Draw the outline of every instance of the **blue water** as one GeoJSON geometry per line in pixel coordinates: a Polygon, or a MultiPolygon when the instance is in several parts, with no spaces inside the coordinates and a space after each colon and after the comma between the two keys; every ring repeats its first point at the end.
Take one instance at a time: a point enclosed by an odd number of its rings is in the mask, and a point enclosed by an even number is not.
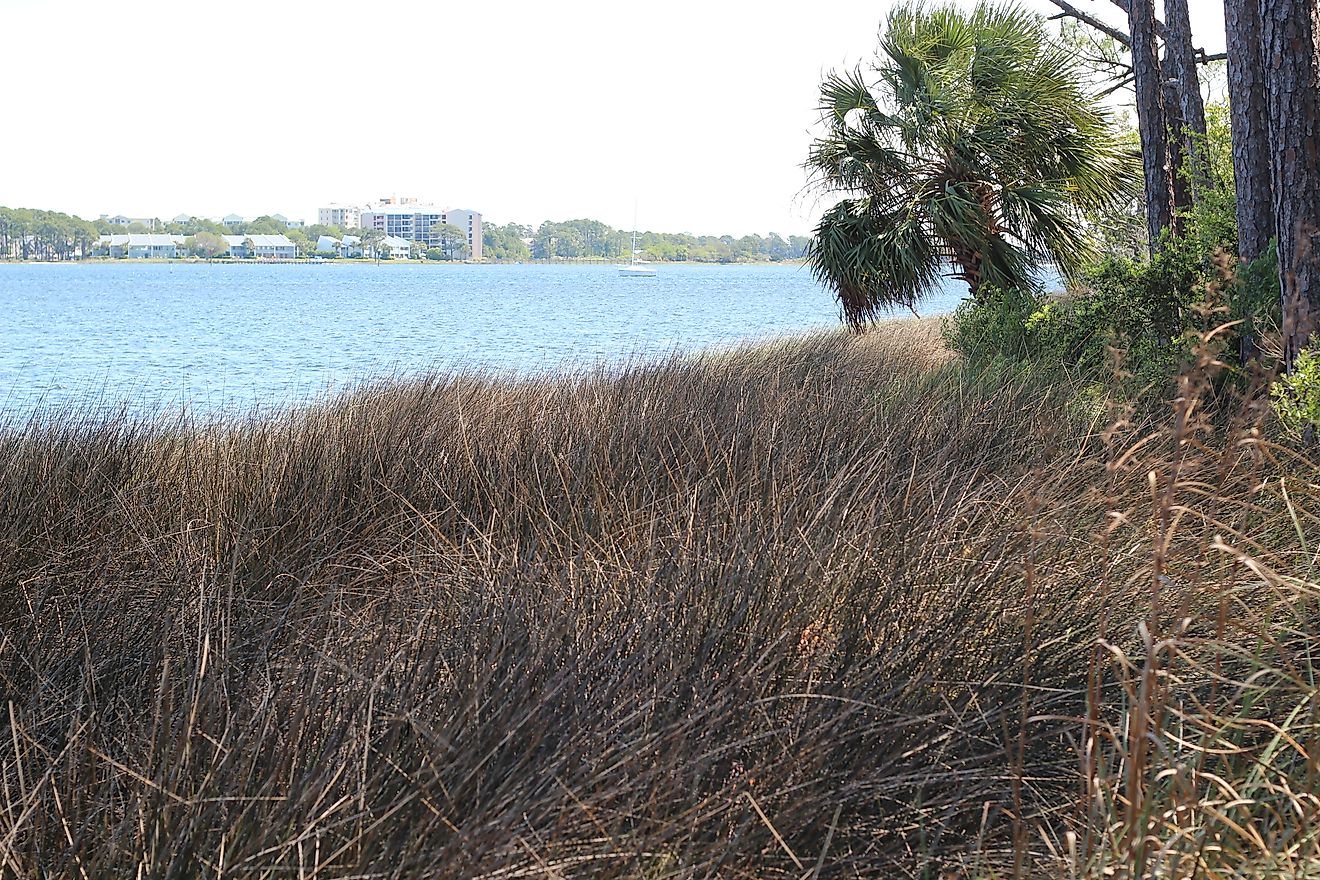
{"type": "MultiPolygon", "coordinates": [[[[623,278],[613,266],[324,264],[320,265],[109,264],[0,265],[0,409],[11,416],[41,405],[105,405],[125,401],[135,408],[181,405],[204,412],[290,405],[360,380],[440,368],[490,368],[522,372],[561,369],[766,338],[839,325],[837,305],[802,266],[659,266],[657,278],[623,278]]],[[[955,284],[924,307],[926,315],[951,310],[961,294],[955,284]]]]}

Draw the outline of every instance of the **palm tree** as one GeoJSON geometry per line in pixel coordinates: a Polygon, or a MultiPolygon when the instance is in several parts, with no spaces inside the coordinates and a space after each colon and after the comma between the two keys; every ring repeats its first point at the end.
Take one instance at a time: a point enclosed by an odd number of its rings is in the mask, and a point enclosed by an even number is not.
{"type": "Polygon", "coordinates": [[[821,112],[828,132],[813,143],[806,165],[816,186],[847,196],[822,216],[807,254],[815,276],[835,290],[848,323],[857,329],[892,305],[912,307],[948,273],[966,282],[973,298],[984,297],[993,288],[1031,288],[1033,268],[1051,262],[1068,277],[1093,253],[1085,219],[1137,191],[1137,157],[1122,146],[1110,113],[1090,90],[1073,51],[1052,41],[1041,17],[1017,7],[981,3],[971,10],[904,5],[890,11],[870,77],[861,68],[828,74],[821,87],[821,112]]]}

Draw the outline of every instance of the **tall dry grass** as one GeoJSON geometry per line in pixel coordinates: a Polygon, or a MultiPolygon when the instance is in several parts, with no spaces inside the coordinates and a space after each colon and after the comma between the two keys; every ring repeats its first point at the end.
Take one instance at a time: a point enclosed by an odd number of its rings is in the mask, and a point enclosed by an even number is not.
{"type": "Polygon", "coordinates": [[[226,423],[48,413],[0,432],[0,874],[6,877],[465,877],[1314,876],[1317,866],[1315,631],[1317,490],[1313,459],[1265,439],[1258,409],[1216,391],[1212,341],[1167,415],[1133,423],[1074,381],[970,370],[939,353],[930,325],[901,325],[861,338],[837,335],[593,373],[531,379],[452,374],[364,388],[282,416],[226,423]]]}

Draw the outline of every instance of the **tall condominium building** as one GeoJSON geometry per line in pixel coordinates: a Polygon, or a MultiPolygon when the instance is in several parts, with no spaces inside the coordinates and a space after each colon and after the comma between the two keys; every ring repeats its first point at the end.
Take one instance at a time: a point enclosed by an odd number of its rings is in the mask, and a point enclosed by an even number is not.
{"type": "Polygon", "coordinates": [[[361,226],[361,208],[336,204],[318,209],[318,224],[338,226],[345,229],[353,229],[361,226]]]}
{"type": "Polygon", "coordinates": [[[362,228],[379,230],[388,235],[419,242],[431,247],[438,243],[437,226],[446,223],[457,227],[466,233],[471,259],[482,259],[482,222],[480,213],[461,209],[443,209],[428,205],[396,202],[369,206],[361,211],[361,224],[362,228]]]}

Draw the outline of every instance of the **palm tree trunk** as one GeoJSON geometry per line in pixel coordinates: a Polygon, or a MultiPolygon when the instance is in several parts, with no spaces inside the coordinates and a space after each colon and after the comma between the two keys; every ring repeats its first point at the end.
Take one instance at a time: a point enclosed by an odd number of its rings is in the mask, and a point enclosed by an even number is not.
{"type": "Polygon", "coordinates": [[[1170,227],[1173,213],[1168,143],[1161,78],[1161,70],[1156,43],[1153,0],[1131,0],[1129,7],[1129,22],[1139,131],[1142,150],[1150,253],[1159,252],[1161,234],[1170,227]]]}
{"type": "Polygon", "coordinates": [[[1289,368],[1308,343],[1320,312],[1320,236],[1316,236],[1320,217],[1320,111],[1313,0],[1261,0],[1261,42],[1266,73],[1265,88],[1271,145],[1271,171],[1280,276],[1285,357],[1289,368]]]}

